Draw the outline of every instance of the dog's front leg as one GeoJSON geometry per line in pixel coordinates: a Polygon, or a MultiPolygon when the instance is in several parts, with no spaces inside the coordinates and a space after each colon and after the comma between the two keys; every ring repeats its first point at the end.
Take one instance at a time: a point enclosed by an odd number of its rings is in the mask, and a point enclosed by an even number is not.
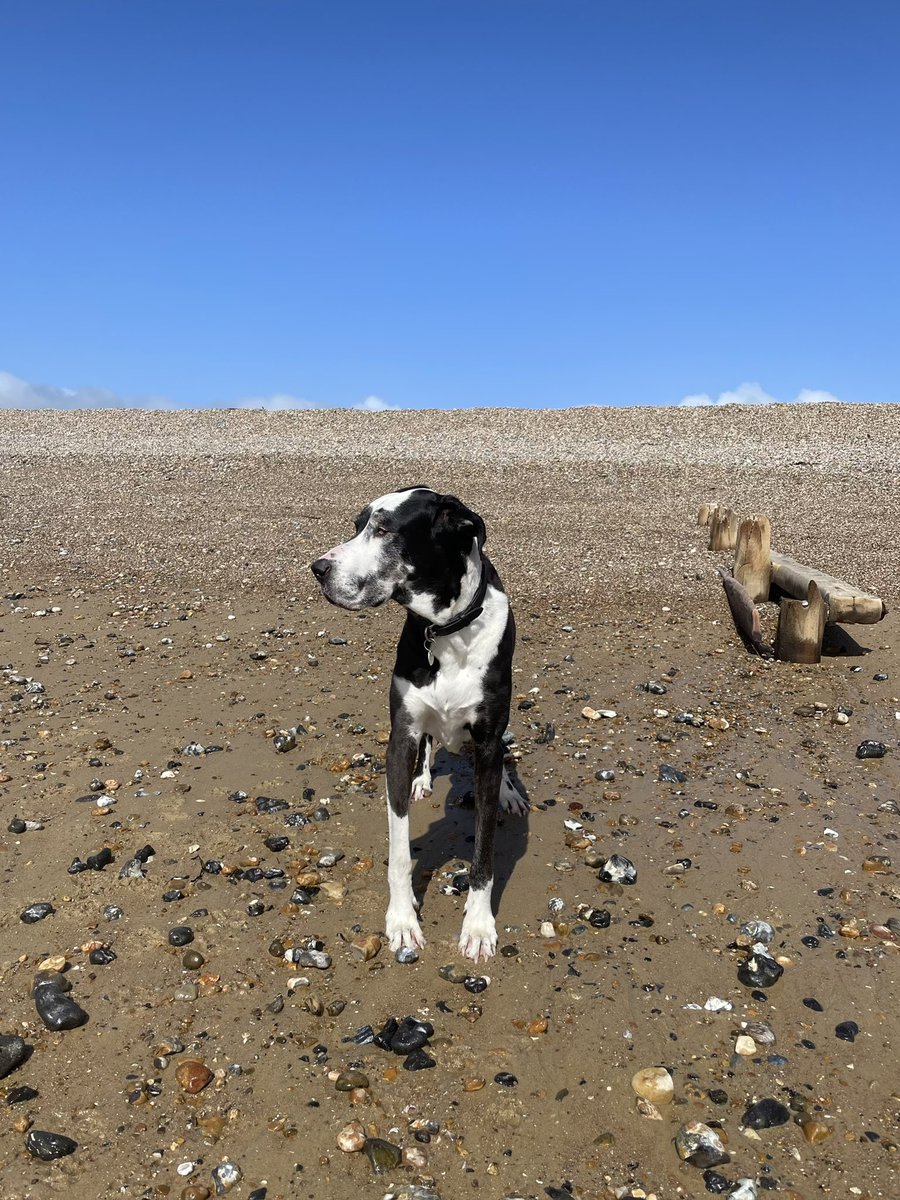
{"type": "Polygon", "coordinates": [[[426,943],[415,912],[416,905],[412,885],[412,864],[409,834],[409,810],[412,782],[418,754],[418,743],[406,730],[400,731],[395,727],[392,731],[386,756],[388,804],[389,848],[388,878],[390,893],[385,929],[391,949],[395,951],[403,947],[421,947],[426,943]]]}
{"type": "Polygon", "coordinates": [[[481,958],[487,959],[496,952],[497,936],[491,901],[493,879],[494,841],[503,765],[503,750],[499,739],[474,747],[474,767],[476,826],[470,884],[459,943],[461,954],[477,962],[481,958]]]}

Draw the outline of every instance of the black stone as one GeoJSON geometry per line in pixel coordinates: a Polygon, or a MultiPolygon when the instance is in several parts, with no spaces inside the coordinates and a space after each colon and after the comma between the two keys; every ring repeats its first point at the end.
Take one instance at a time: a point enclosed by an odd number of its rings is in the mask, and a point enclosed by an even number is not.
{"type": "Polygon", "coordinates": [[[271,852],[281,852],[289,847],[290,841],[288,837],[281,835],[273,835],[265,839],[264,844],[271,852]]]}
{"type": "Polygon", "coordinates": [[[432,1068],[436,1065],[436,1061],[432,1058],[422,1049],[418,1049],[411,1052],[405,1059],[403,1063],[403,1069],[410,1071],[415,1071],[432,1068]]]}
{"type": "Polygon", "coordinates": [[[35,1088],[25,1085],[21,1085],[10,1089],[6,1097],[6,1104],[10,1106],[31,1101],[37,1098],[39,1094],[35,1088]]]}
{"type": "Polygon", "coordinates": [[[433,1026],[428,1022],[420,1021],[413,1017],[407,1016],[400,1022],[390,1041],[390,1048],[394,1053],[406,1055],[423,1047],[434,1032],[433,1026]]]}
{"type": "Polygon", "coordinates": [[[389,1045],[385,1044],[379,1043],[370,1024],[359,1028],[353,1035],[341,1039],[343,1043],[350,1043],[360,1045],[373,1043],[377,1044],[383,1049],[389,1049],[389,1045]]]}
{"type": "Polygon", "coordinates": [[[186,926],[173,927],[169,932],[168,937],[169,944],[175,947],[181,947],[192,943],[194,939],[194,934],[193,930],[186,926]]]}
{"type": "Polygon", "coordinates": [[[732,1181],[711,1169],[707,1169],[703,1174],[704,1183],[707,1191],[716,1194],[722,1194],[732,1187],[732,1181]]]}
{"type": "Polygon", "coordinates": [[[771,1098],[767,1098],[750,1105],[743,1115],[742,1124],[753,1129],[763,1129],[782,1125],[787,1123],[790,1119],[790,1111],[784,1104],[771,1098]]]}
{"type": "Polygon", "coordinates": [[[285,810],[289,808],[288,802],[283,800],[264,796],[257,796],[254,802],[255,809],[258,814],[269,814],[285,810]]]}
{"type": "Polygon", "coordinates": [[[494,1081],[501,1086],[509,1088],[517,1086],[518,1080],[516,1076],[508,1072],[499,1072],[494,1076],[494,1081]]]}
{"type": "Polygon", "coordinates": [[[167,890],[162,896],[162,900],[168,903],[184,899],[184,893],[178,888],[167,890]]]}
{"type": "Polygon", "coordinates": [[[63,992],[58,983],[51,981],[41,981],[36,984],[33,993],[36,1010],[45,1027],[54,1031],[74,1029],[84,1024],[88,1019],[87,1013],[72,999],[63,992]]]}
{"type": "Polygon", "coordinates": [[[77,1148],[77,1142],[65,1135],[51,1132],[33,1129],[28,1132],[26,1139],[26,1148],[31,1155],[44,1161],[51,1161],[72,1154],[77,1148]]]}
{"type": "Polygon", "coordinates": [[[717,1105],[724,1105],[728,1103],[728,1093],[722,1089],[710,1089],[707,1093],[709,1100],[717,1105]]]}
{"type": "Polygon", "coordinates": [[[2,1035],[0,1039],[0,1078],[4,1078],[25,1061],[29,1053],[27,1045],[21,1037],[14,1035],[2,1035]]]}
{"type": "Polygon", "coordinates": [[[463,986],[471,993],[478,994],[486,990],[488,986],[488,981],[483,977],[468,977],[463,982],[463,986]]]}
{"type": "Polygon", "coordinates": [[[660,782],[682,783],[687,781],[688,777],[686,773],[668,764],[664,764],[659,767],[658,780],[660,782]]]}
{"type": "Polygon", "coordinates": [[[754,988],[768,988],[778,981],[783,973],[783,967],[774,960],[766,955],[755,953],[738,967],[738,980],[746,986],[754,988]]]}
{"type": "Polygon", "coordinates": [[[67,869],[67,873],[74,875],[82,872],[88,870],[88,865],[76,856],[70,865],[67,869]]]}
{"type": "Polygon", "coordinates": [[[822,1012],[824,1011],[823,1007],[819,1001],[811,997],[806,997],[802,1002],[804,1006],[816,1012],[822,1012]]]}
{"type": "Polygon", "coordinates": [[[859,1032],[859,1027],[855,1021],[846,1021],[838,1024],[835,1028],[835,1035],[838,1039],[850,1042],[854,1041],[859,1032]]]}
{"type": "Polygon", "coordinates": [[[89,955],[89,962],[93,965],[105,966],[110,964],[118,958],[116,954],[110,947],[100,947],[91,951],[89,955]]]}
{"type": "Polygon", "coordinates": [[[147,844],[135,852],[133,856],[140,863],[144,864],[151,858],[155,856],[156,852],[154,848],[151,845],[147,844]]]}
{"type": "Polygon", "coordinates": [[[810,948],[817,948],[820,946],[820,942],[818,938],[812,935],[808,935],[801,939],[802,944],[810,948]]]}
{"type": "Polygon", "coordinates": [[[9,832],[16,834],[21,834],[26,832],[26,825],[25,821],[15,816],[10,822],[7,828],[9,832]]]}
{"type": "Polygon", "coordinates": [[[597,909],[593,910],[589,918],[589,924],[595,928],[608,928],[611,922],[611,915],[609,911],[605,909],[597,909]]]}
{"type": "Polygon", "coordinates": [[[89,869],[95,871],[100,871],[107,865],[113,861],[113,856],[111,851],[108,847],[104,847],[99,851],[94,854],[88,856],[85,862],[85,866],[89,869]]]}
{"type": "Polygon", "coordinates": [[[50,902],[38,902],[26,908],[20,915],[20,919],[23,923],[32,924],[39,922],[56,911],[50,902]]]}
{"type": "Polygon", "coordinates": [[[872,740],[865,740],[857,747],[856,754],[857,759],[877,759],[883,757],[887,751],[884,743],[872,740]]]}

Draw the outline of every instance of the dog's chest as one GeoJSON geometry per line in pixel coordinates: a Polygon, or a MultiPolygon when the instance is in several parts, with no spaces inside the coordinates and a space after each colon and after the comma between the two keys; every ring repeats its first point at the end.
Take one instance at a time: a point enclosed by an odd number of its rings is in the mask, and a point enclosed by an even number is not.
{"type": "Polygon", "coordinates": [[[470,723],[474,721],[483,699],[483,666],[457,663],[443,660],[433,680],[423,687],[410,685],[404,697],[404,705],[413,723],[416,733],[428,733],[452,751],[457,751],[468,740],[470,723]]]}

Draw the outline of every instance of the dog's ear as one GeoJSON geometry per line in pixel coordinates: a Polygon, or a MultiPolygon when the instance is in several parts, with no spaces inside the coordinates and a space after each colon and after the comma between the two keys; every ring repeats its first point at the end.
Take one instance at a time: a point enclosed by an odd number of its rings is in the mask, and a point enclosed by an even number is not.
{"type": "Polygon", "coordinates": [[[439,497],[433,525],[435,537],[451,537],[467,549],[473,537],[477,539],[480,551],[486,542],[486,529],[482,518],[454,496],[444,495],[439,497]]]}

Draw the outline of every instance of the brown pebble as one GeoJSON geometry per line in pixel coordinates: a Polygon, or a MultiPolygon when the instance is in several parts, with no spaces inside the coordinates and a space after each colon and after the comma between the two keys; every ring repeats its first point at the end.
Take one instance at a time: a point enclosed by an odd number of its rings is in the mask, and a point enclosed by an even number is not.
{"type": "Polygon", "coordinates": [[[203,1090],[213,1079],[213,1073],[202,1061],[194,1059],[187,1059],[180,1061],[174,1073],[179,1084],[184,1091],[190,1094],[196,1094],[203,1090]]]}
{"type": "Polygon", "coordinates": [[[801,1126],[806,1141],[812,1144],[816,1144],[825,1140],[833,1134],[833,1127],[828,1125],[824,1122],[811,1117],[801,1122],[801,1126]]]}
{"type": "Polygon", "coordinates": [[[469,1077],[464,1082],[464,1090],[467,1092],[474,1092],[483,1089],[486,1083],[485,1079],[477,1077],[469,1077]]]}
{"type": "Polygon", "coordinates": [[[211,1194],[210,1189],[203,1185],[194,1183],[196,1184],[190,1184],[183,1188],[180,1194],[181,1200],[208,1200],[211,1194]]]}
{"type": "Polygon", "coordinates": [[[202,954],[196,950],[187,950],[182,957],[182,965],[185,969],[192,970],[198,969],[204,965],[205,960],[202,954]]]}

